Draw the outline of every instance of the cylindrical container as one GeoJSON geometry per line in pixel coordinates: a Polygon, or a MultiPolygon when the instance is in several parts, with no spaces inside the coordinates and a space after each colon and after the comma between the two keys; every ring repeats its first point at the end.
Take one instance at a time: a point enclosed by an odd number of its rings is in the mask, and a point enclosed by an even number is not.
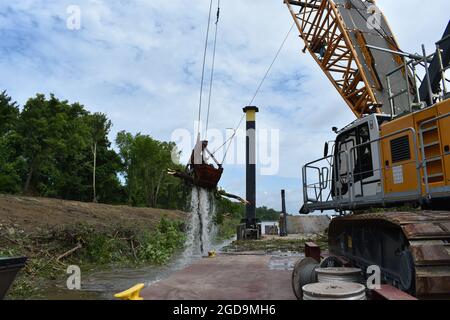
{"type": "Polygon", "coordinates": [[[348,268],[342,267],[336,268],[320,268],[316,269],[317,276],[318,278],[318,282],[323,283],[328,283],[337,281],[357,283],[361,283],[362,279],[362,273],[361,269],[355,268],[348,268]]]}
{"type": "Polygon", "coordinates": [[[303,293],[303,300],[366,300],[366,290],[365,286],[356,283],[344,282],[340,282],[336,281],[331,283],[317,283],[305,285],[302,289],[303,293]]]}
{"type": "Polygon", "coordinates": [[[295,264],[292,276],[292,284],[293,290],[298,300],[302,300],[303,296],[302,289],[303,286],[308,284],[317,282],[317,275],[315,270],[318,266],[318,262],[314,259],[310,257],[305,258],[300,260],[295,264]]]}

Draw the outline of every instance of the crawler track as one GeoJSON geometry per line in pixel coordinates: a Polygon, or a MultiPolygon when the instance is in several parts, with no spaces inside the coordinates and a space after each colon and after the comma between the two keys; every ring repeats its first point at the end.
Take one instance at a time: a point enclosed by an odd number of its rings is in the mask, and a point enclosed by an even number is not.
{"type": "Polygon", "coordinates": [[[412,212],[378,213],[348,216],[333,219],[330,225],[329,233],[330,253],[348,260],[349,264],[361,267],[364,269],[370,265],[377,265],[381,267],[383,281],[391,284],[402,290],[422,299],[433,298],[450,298],[450,212],[422,211],[412,212]]]}

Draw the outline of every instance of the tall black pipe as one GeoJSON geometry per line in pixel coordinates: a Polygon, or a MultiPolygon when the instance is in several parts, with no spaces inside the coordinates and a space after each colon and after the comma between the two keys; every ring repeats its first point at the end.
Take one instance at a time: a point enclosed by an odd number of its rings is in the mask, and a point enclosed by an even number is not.
{"type": "Polygon", "coordinates": [[[280,236],[285,237],[283,236],[287,236],[287,214],[286,207],[285,194],[285,190],[281,190],[282,207],[282,211],[280,217],[280,236]]]}
{"type": "Polygon", "coordinates": [[[247,228],[256,228],[256,114],[260,110],[255,106],[246,106],[243,110],[246,115],[246,198],[249,203],[246,206],[246,214],[245,219],[247,228]]]}

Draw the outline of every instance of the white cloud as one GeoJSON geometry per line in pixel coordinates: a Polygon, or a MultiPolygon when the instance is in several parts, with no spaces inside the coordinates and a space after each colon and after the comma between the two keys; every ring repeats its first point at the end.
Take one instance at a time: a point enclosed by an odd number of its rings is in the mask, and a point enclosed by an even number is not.
{"type": "MultiPolygon", "coordinates": [[[[197,110],[203,44],[206,28],[208,1],[201,0],[185,1],[180,0],[124,1],[91,0],[65,1],[24,0],[0,4],[0,31],[2,36],[0,66],[0,87],[5,89],[22,104],[36,93],[55,93],[58,97],[83,103],[89,110],[107,112],[114,124],[114,134],[120,130],[148,133],[159,139],[170,139],[172,132],[180,127],[192,130],[197,110]],[[80,31],[66,30],[67,6],[77,4],[82,11],[82,27],[80,31]]],[[[288,191],[289,211],[297,212],[301,198],[300,168],[302,164],[321,156],[324,141],[332,139],[331,126],[341,127],[353,120],[353,115],[310,56],[300,53],[303,45],[294,29],[255,103],[262,109],[257,119],[259,127],[280,129],[281,149],[279,177],[259,177],[259,204],[279,208],[279,189],[285,187],[288,191]]],[[[258,1],[226,0],[222,2],[212,110],[211,126],[222,130],[236,125],[242,115],[242,107],[248,103],[293,20],[281,1],[264,0],[258,1]]],[[[429,49],[441,35],[448,21],[449,4],[448,0],[436,0],[425,5],[420,0],[378,0],[378,4],[385,13],[404,51],[418,51],[423,41],[429,49]]],[[[223,185],[228,191],[244,194],[243,167],[231,166],[226,169],[223,185]]]]}

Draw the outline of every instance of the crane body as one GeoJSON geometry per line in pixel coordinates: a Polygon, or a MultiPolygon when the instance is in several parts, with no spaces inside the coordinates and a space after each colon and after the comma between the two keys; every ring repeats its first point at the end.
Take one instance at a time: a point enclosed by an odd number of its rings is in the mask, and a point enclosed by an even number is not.
{"type": "MultiPolygon", "coordinates": [[[[449,68],[450,25],[437,45],[436,53],[427,56],[424,46],[421,54],[411,54],[401,51],[387,20],[372,0],[284,0],[305,44],[304,52],[309,52],[358,119],[338,132],[331,151],[327,142],[323,158],[310,162],[303,167],[303,206],[300,212],[306,214],[316,211],[335,210],[342,216],[332,219],[328,233],[330,255],[334,257],[334,266],[354,266],[365,270],[372,265],[380,266],[383,281],[419,298],[450,297],[450,132],[450,96],[447,90],[445,73],[449,68]],[[400,212],[396,209],[391,212],[370,209],[400,207],[405,205],[421,206],[422,210],[400,212]],[[422,81],[419,77],[419,68],[423,68],[425,76],[422,81]]],[[[301,283],[293,283],[296,292],[301,292],[301,283]]]]}

